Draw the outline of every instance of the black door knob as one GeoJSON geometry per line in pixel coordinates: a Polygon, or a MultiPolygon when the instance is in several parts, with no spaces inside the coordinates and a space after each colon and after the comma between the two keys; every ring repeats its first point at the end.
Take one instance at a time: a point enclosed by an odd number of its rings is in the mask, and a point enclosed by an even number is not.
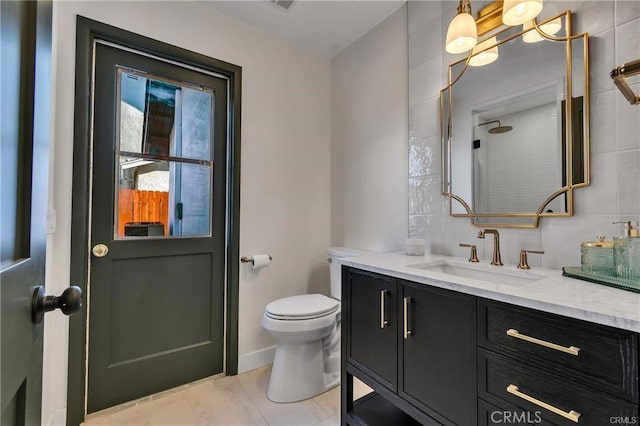
{"type": "Polygon", "coordinates": [[[76,286],[71,286],[64,290],[60,296],[45,295],[44,286],[40,285],[34,289],[32,301],[32,323],[37,324],[42,322],[45,313],[56,309],[60,309],[64,315],[70,315],[79,311],[82,307],[82,290],[76,286]]]}

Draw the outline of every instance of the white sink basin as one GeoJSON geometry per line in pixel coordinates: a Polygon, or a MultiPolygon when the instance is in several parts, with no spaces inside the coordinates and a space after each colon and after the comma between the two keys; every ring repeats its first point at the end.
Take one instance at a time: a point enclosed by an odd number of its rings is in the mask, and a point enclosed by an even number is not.
{"type": "Polygon", "coordinates": [[[517,285],[522,285],[531,283],[544,278],[544,276],[526,271],[514,270],[490,265],[482,264],[465,263],[445,260],[442,260],[423,264],[409,265],[407,266],[457,277],[468,278],[496,284],[517,285]]]}

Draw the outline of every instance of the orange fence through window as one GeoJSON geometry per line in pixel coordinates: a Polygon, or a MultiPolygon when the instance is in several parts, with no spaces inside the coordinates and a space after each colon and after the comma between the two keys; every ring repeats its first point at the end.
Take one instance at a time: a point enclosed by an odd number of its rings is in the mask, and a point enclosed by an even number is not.
{"type": "Polygon", "coordinates": [[[169,226],[168,207],[169,193],[162,191],[149,191],[129,189],[119,189],[118,222],[118,235],[123,238],[125,224],[133,222],[162,222],[164,225],[164,236],[169,235],[169,226]]]}

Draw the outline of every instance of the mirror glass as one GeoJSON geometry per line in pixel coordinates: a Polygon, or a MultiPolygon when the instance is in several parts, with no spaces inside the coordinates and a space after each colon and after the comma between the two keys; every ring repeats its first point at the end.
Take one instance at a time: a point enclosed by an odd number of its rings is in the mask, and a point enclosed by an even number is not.
{"type": "Polygon", "coordinates": [[[570,37],[567,31],[571,23],[570,11],[540,23],[539,28],[545,29],[554,24],[552,39],[539,36],[537,42],[525,42],[521,26],[508,28],[485,37],[484,52],[476,51],[472,57],[459,60],[449,65],[449,86],[441,91],[441,109],[443,145],[443,194],[451,197],[451,215],[470,217],[475,225],[487,224],[520,227],[536,227],[541,216],[569,216],[573,214],[571,189],[589,184],[588,165],[588,111],[586,34],[570,37]],[[478,67],[476,60],[489,54],[498,59],[478,67]]]}

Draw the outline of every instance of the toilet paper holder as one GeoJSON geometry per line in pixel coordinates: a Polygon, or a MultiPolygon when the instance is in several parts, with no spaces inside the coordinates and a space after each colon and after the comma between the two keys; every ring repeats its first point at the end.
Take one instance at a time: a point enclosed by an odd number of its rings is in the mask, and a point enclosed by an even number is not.
{"type": "MultiPolygon", "coordinates": [[[[242,263],[252,263],[253,265],[253,261],[252,257],[244,256],[242,256],[240,260],[241,260],[242,263]]],[[[269,260],[273,260],[271,255],[269,255],[269,260]]]]}

